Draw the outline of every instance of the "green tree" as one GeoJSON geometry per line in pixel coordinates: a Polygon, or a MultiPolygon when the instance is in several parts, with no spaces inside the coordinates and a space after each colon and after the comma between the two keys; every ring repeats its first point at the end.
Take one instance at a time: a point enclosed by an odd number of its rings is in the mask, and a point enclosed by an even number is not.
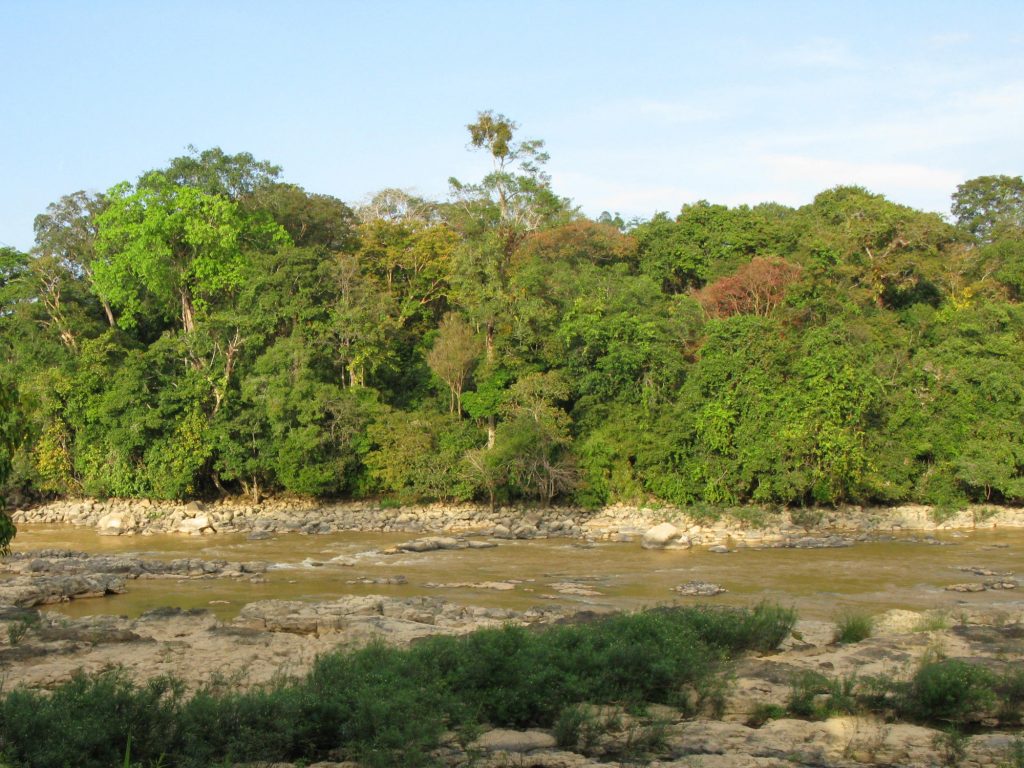
{"type": "Polygon", "coordinates": [[[234,201],[238,201],[274,183],[281,171],[280,167],[266,161],[258,161],[248,152],[228,154],[218,147],[200,151],[194,146],[188,145],[188,154],[171,159],[166,169],[149,172],[141,176],[139,187],[152,187],[158,190],[169,183],[175,186],[192,188],[209,195],[225,197],[234,201]]]}
{"type": "Polygon", "coordinates": [[[480,345],[471,327],[457,314],[449,314],[442,319],[437,337],[427,356],[427,361],[431,369],[448,387],[450,391],[449,410],[460,419],[462,415],[462,395],[467,379],[480,352],[480,345]]]}
{"type": "Polygon", "coordinates": [[[959,185],[953,196],[952,212],[958,224],[980,242],[989,243],[999,239],[1010,237],[1020,239],[1024,234],[1024,179],[1020,176],[992,175],[974,178],[959,185]]]}
{"type": "Polygon", "coordinates": [[[98,230],[97,249],[99,256],[94,268],[94,283],[99,297],[124,310],[118,321],[122,327],[133,328],[144,307],[144,297],[151,297],[163,317],[179,317],[181,329],[188,333],[195,331],[198,312],[205,312],[220,295],[239,288],[249,249],[267,249],[287,244],[287,234],[276,224],[261,218],[249,217],[231,200],[190,187],[179,187],[157,174],[151,174],[144,185],[121,184],[108,191],[108,208],[97,217],[98,230]]]}
{"type": "Polygon", "coordinates": [[[14,523],[4,510],[5,500],[2,492],[11,470],[11,459],[18,441],[20,431],[19,416],[13,387],[0,376],[0,554],[7,554],[10,550],[10,544],[16,533],[14,523]]]}

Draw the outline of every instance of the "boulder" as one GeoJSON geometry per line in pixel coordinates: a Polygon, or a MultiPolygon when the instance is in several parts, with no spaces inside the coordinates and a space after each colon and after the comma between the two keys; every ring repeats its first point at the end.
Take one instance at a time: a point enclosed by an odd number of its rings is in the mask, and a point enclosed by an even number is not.
{"type": "Polygon", "coordinates": [[[690,539],[684,532],[671,523],[665,522],[651,528],[644,533],[641,546],[646,549],[665,549],[688,548],[692,546],[690,539]]]}
{"type": "Polygon", "coordinates": [[[209,517],[204,512],[191,517],[187,517],[180,522],[174,530],[177,532],[190,535],[197,535],[208,532],[216,532],[209,517]]]}
{"type": "Polygon", "coordinates": [[[121,514],[112,512],[105,515],[100,518],[97,524],[97,529],[100,535],[120,535],[125,532],[125,522],[121,514]]]}

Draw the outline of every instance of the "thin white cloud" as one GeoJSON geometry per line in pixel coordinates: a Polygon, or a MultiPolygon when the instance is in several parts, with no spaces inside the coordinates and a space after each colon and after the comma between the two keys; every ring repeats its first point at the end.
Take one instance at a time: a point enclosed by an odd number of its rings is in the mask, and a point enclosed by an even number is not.
{"type": "Polygon", "coordinates": [[[702,122],[722,117],[721,111],[705,106],[678,102],[647,100],[640,100],[626,105],[631,117],[635,120],[638,116],[648,119],[652,118],[671,124],[680,124],[702,122]]]}
{"type": "Polygon", "coordinates": [[[972,41],[972,36],[964,32],[954,32],[956,33],[937,34],[929,36],[925,41],[929,46],[935,48],[949,48],[963,45],[972,41]]]}
{"type": "Polygon", "coordinates": [[[845,41],[835,38],[818,37],[783,51],[776,56],[776,61],[784,65],[793,67],[846,69],[859,68],[862,64],[851,51],[845,41]]]}
{"type": "Polygon", "coordinates": [[[964,178],[962,173],[946,169],[906,163],[861,163],[825,158],[795,155],[767,155],[758,159],[779,183],[786,185],[793,183],[809,184],[821,189],[841,184],[854,184],[877,190],[897,188],[945,192],[955,187],[964,178]]]}
{"type": "Polygon", "coordinates": [[[878,157],[902,157],[919,155],[924,152],[956,148],[984,142],[1016,139],[1024,128],[1024,80],[985,88],[955,91],[934,102],[907,104],[898,111],[884,114],[866,113],[863,119],[852,119],[840,125],[802,131],[775,130],[750,137],[748,147],[765,152],[777,152],[837,149],[848,155],[851,149],[862,155],[866,149],[878,157]]]}
{"type": "Polygon", "coordinates": [[[581,172],[564,171],[552,174],[553,187],[560,194],[568,196],[587,213],[594,214],[604,211],[617,212],[627,216],[639,215],[648,216],[657,210],[677,210],[684,202],[698,199],[698,195],[684,186],[664,183],[654,184],[643,181],[624,181],[581,172]]]}

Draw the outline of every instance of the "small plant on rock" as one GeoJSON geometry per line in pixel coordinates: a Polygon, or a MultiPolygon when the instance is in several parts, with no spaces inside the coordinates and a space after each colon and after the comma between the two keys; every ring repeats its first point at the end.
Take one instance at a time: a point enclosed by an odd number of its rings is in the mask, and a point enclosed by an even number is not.
{"type": "Polygon", "coordinates": [[[834,642],[845,644],[856,643],[868,638],[872,635],[874,624],[873,617],[869,614],[857,611],[847,611],[839,616],[834,637],[834,642]]]}

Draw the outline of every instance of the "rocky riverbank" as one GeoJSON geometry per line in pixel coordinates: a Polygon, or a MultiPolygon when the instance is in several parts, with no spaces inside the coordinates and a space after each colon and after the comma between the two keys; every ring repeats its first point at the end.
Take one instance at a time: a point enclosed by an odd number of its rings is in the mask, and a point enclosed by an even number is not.
{"type": "MultiPolygon", "coordinates": [[[[893,611],[874,617],[874,636],[855,643],[835,644],[836,625],[826,622],[800,622],[778,651],[745,656],[736,666],[716,711],[693,716],[665,706],[651,706],[640,712],[608,707],[581,707],[581,725],[574,731],[488,729],[471,737],[452,733],[436,754],[448,766],[537,766],[551,768],[595,768],[613,761],[638,761],[661,768],[744,768],[894,766],[921,768],[952,763],[969,768],[993,768],[1010,764],[1022,711],[971,711],[963,722],[974,735],[950,736],[938,728],[888,720],[876,714],[835,714],[830,711],[842,694],[841,684],[808,700],[822,715],[795,717],[793,700],[802,680],[909,679],[926,659],[962,660],[1004,676],[1024,661],[1024,609],[970,608],[956,616],[893,611]]],[[[0,643],[0,661],[8,686],[51,687],[78,670],[95,673],[117,665],[139,681],[171,673],[192,688],[212,682],[242,688],[307,672],[317,654],[378,639],[401,646],[435,634],[456,634],[509,622],[530,625],[589,618],[565,609],[549,608],[520,612],[462,606],[437,598],[399,599],[364,595],[325,602],[265,601],[250,604],[237,619],[226,623],[203,611],[158,610],[134,620],[113,617],[70,619],[18,608],[0,611],[6,642],[0,643]]],[[[355,768],[355,763],[325,763],[319,768],[355,768]]]]}
{"type": "Polygon", "coordinates": [[[91,500],[68,499],[12,512],[15,523],[67,524],[92,527],[107,535],[148,535],[165,532],[192,535],[244,532],[256,537],[292,532],[311,535],[348,531],[403,531],[413,533],[475,533],[501,539],[564,537],[597,540],[629,540],[642,537],[645,546],[656,547],[783,545],[801,547],[844,546],[856,540],[910,531],[930,533],[962,529],[1024,528],[1024,509],[992,506],[973,507],[943,516],[928,506],[912,505],[888,508],[845,507],[838,509],[780,511],[743,510],[713,518],[684,509],[614,506],[595,511],[568,507],[487,509],[479,506],[441,504],[394,508],[368,502],[317,505],[307,500],[275,499],[256,505],[236,499],[178,504],[129,499],[91,500]]]}
{"type": "Polygon", "coordinates": [[[235,620],[224,622],[205,610],[156,609],[136,618],[101,616],[75,619],[26,608],[0,607],[0,664],[7,686],[47,687],[69,678],[78,669],[90,674],[119,665],[139,680],[170,674],[193,686],[223,678],[243,687],[268,682],[284,673],[301,673],[308,669],[317,655],[345,646],[361,646],[374,639],[400,646],[435,634],[460,634],[481,628],[513,623],[527,625],[546,623],[572,615],[573,610],[551,605],[525,611],[459,605],[436,597],[400,598],[355,595],[324,602],[266,600],[249,603],[235,620]]]}
{"type": "Polygon", "coordinates": [[[15,553],[4,559],[0,568],[0,605],[26,608],[92,597],[125,593],[127,581],[142,578],[159,578],[172,579],[243,578],[256,582],[261,581],[270,564],[266,562],[229,562],[225,560],[205,560],[197,558],[181,558],[168,561],[130,556],[107,556],[75,551],[54,549],[15,553]]]}

